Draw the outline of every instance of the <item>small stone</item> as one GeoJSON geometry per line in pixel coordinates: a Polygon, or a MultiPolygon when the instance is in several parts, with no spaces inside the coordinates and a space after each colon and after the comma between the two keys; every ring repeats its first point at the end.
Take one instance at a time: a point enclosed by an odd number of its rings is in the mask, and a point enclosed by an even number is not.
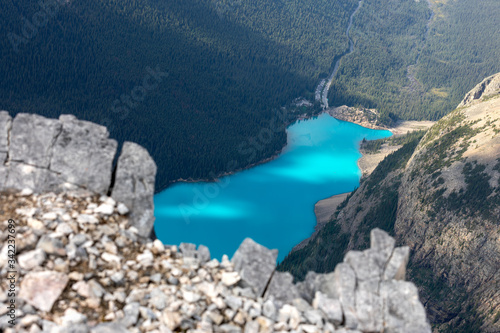
{"type": "Polygon", "coordinates": [[[182,290],[182,296],[184,300],[190,303],[194,303],[198,301],[200,299],[200,295],[196,293],[189,291],[182,290]]]}
{"type": "Polygon", "coordinates": [[[263,315],[273,320],[273,322],[276,318],[276,308],[272,300],[267,300],[264,304],[262,310],[263,315]]]}
{"type": "Polygon", "coordinates": [[[175,312],[167,311],[163,311],[162,316],[162,320],[165,325],[171,330],[175,330],[179,325],[181,322],[181,317],[179,313],[175,312]]]}
{"type": "Polygon", "coordinates": [[[72,285],[72,289],[76,291],[81,297],[88,298],[90,297],[90,288],[87,283],[88,282],[82,281],[78,281],[72,285]]]}
{"type": "Polygon", "coordinates": [[[157,273],[150,276],[150,281],[155,283],[158,284],[160,283],[163,277],[163,275],[161,273],[157,273]]]}
{"type": "Polygon", "coordinates": [[[219,325],[223,322],[223,316],[217,312],[211,311],[207,311],[206,314],[207,316],[212,322],[213,323],[218,326],[219,325]]]}
{"type": "Polygon", "coordinates": [[[227,296],[225,299],[226,304],[235,311],[242,307],[242,299],[234,296],[227,296]]]}
{"type": "Polygon", "coordinates": [[[222,325],[218,328],[222,331],[220,332],[229,333],[241,333],[241,328],[235,325],[229,324],[226,324],[222,325]]]}
{"type": "Polygon", "coordinates": [[[110,277],[113,282],[117,284],[121,284],[125,281],[124,280],[125,275],[123,271],[120,271],[113,273],[110,277]]]}
{"type": "Polygon", "coordinates": [[[129,210],[125,204],[121,203],[119,203],[117,207],[117,210],[120,215],[125,215],[129,213],[129,210]]]}
{"type": "Polygon", "coordinates": [[[134,302],[126,305],[123,309],[125,316],[121,321],[120,323],[127,327],[129,327],[136,324],[139,316],[139,311],[140,305],[138,302],[134,302]]]}
{"type": "Polygon", "coordinates": [[[93,298],[100,298],[105,294],[105,290],[97,281],[93,280],[89,280],[88,283],[88,284],[90,291],[90,297],[93,298]]]}
{"type": "Polygon", "coordinates": [[[272,328],[275,322],[270,319],[262,316],[260,316],[256,318],[256,320],[258,323],[260,327],[259,333],[260,332],[272,332],[272,328]]]}
{"type": "Polygon", "coordinates": [[[40,317],[38,315],[30,314],[25,316],[20,320],[20,325],[24,327],[27,327],[37,323],[40,321],[40,317]]]}
{"type": "Polygon", "coordinates": [[[228,321],[231,321],[235,315],[236,313],[235,311],[229,308],[227,308],[223,311],[224,315],[228,321]]]}
{"type": "Polygon", "coordinates": [[[211,257],[208,247],[207,247],[203,245],[199,245],[198,248],[197,252],[197,256],[201,263],[204,263],[210,261],[211,257]]]}
{"type": "Polygon", "coordinates": [[[57,219],[57,214],[54,212],[48,212],[44,214],[43,213],[42,218],[44,220],[53,221],[57,219]]]}
{"type": "Polygon", "coordinates": [[[45,252],[41,249],[37,249],[21,254],[18,258],[18,262],[21,268],[25,270],[30,270],[34,268],[42,265],[46,258],[45,252]]]}
{"type": "Polygon", "coordinates": [[[256,321],[248,321],[245,326],[244,329],[244,333],[258,333],[259,331],[259,323],[256,321]]]}
{"type": "Polygon", "coordinates": [[[146,249],[143,253],[138,255],[136,259],[143,267],[147,267],[152,265],[153,263],[154,257],[151,251],[147,250],[146,249]]]}
{"type": "Polygon", "coordinates": [[[238,273],[239,272],[223,272],[221,278],[222,283],[227,286],[231,286],[237,283],[241,279],[238,273]]]}
{"type": "Polygon", "coordinates": [[[46,312],[50,311],[54,303],[58,298],[68,283],[68,278],[66,274],[50,271],[45,271],[41,272],[33,272],[26,275],[20,285],[19,297],[27,301],[26,302],[39,309],[46,312]]]}
{"type": "Polygon", "coordinates": [[[68,223],[59,223],[57,227],[56,228],[56,232],[62,235],[68,235],[74,232],[73,231],[73,230],[68,223]]]}
{"type": "Polygon", "coordinates": [[[72,308],[68,308],[64,313],[64,315],[61,319],[61,324],[64,326],[68,326],[82,323],[86,322],[87,318],[87,317],[79,312],[72,308]]]}
{"type": "Polygon", "coordinates": [[[112,206],[116,206],[116,202],[112,197],[104,196],[104,195],[99,198],[99,201],[112,206]]]}
{"type": "Polygon", "coordinates": [[[20,192],[20,196],[24,196],[23,197],[32,195],[33,194],[33,190],[29,188],[25,188],[20,192]]]}
{"type": "Polygon", "coordinates": [[[114,206],[104,203],[102,204],[96,208],[94,212],[100,214],[108,216],[113,214],[114,210],[114,206]]]}
{"type": "Polygon", "coordinates": [[[84,276],[83,273],[78,272],[74,271],[73,271],[68,274],[68,277],[70,280],[79,281],[83,280],[84,276]]]}
{"type": "Polygon", "coordinates": [[[38,230],[44,230],[45,228],[45,224],[42,222],[36,219],[32,218],[28,218],[27,221],[27,225],[33,229],[38,230]]]}
{"type": "Polygon", "coordinates": [[[184,258],[189,258],[187,257],[194,258],[196,254],[196,245],[191,243],[182,243],[179,245],[179,249],[181,253],[182,253],[184,258]]]}
{"type": "Polygon", "coordinates": [[[105,252],[101,255],[101,257],[102,259],[107,262],[112,263],[116,263],[119,265],[120,265],[121,259],[116,255],[105,252]]]}
{"type": "Polygon", "coordinates": [[[77,218],[77,222],[83,224],[97,224],[99,221],[95,216],[87,214],[79,214],[77,218]]]}
{"type": "Polygon", "coordinates": [[[165,252],[165,248],[162,242],[158,239],[157,239],[153,241],[153,248],[158,252],[156,253],[161,253],[165,252]]]}
{"type": "Polygon", "coordinates": [[[170,276],[167,280],[168,283],[172,285],[177,285],[179,284],[179,280],[176,277],[170,276]]]}
{"type": "Polygon", "coordinates": [[[121,324],[117,323],[103,323],[98,325],[91,329],[90,333],[126,333],[130,332],[126,327],[121,324]]]}
{"type": "Polygon", "coordinates": [[[156,288],[151,291],[150,296],[149,304],[159,310],[163,310],[167,306],[168,302],[168,299],[164,292],[160,289],[156,288]]]}

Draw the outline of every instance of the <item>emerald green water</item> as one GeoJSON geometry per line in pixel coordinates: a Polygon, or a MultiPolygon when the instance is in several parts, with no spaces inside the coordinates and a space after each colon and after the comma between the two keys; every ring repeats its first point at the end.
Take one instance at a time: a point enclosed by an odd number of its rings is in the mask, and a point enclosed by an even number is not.
{"type": "Polygon", "coordinates": [[[279,249],[278,261],[281,261],[295,245],[312,234],[315,225],[314,204],[318,201],[333,195],[350,191],[359,185],[360,171],[356,162],[361,156],[358,149],[361,139],[376,139],[390,136],[392,132],[380,130],[372,130],[347,122],[339,121],[324,113],[312,119],[298,121],[287,128],[288,144],[280,155],[274,160],[222,178],[217,182],[177,183],[155,196],[155,231],[158,238],[166,244],[177,244],[184,242],[203,244],[209,247],[213,257],[220,259],[224,253],[231,257],[244,238],[249,237],[269,248],[279,249]]]}

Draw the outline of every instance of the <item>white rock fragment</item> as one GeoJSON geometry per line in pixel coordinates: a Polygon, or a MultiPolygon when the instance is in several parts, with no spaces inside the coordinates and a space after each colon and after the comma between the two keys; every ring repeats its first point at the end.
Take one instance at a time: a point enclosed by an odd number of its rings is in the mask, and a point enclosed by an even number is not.
{"type": "Polygon", "coordinates": [[[241,279],[238,273],[239,272],[223,272],[221,278],[222,283],[227,286],[232,286],[236,284],[241,279]]]}
{"type": "Polygon", "coordinates": [[[125,215],[129,213],[129,209],[128,208],[125,204],[121,203],[119,203],[117,207],[117,210],[120,215],[125,215]]]}
{"type": "Polygon", "coordinates": [[[25,270],[30,270],[36,267],[38,267],[42,265],[46,258],[46,256],[45,252],[41,249],[37,249],[24,253],[18,256],[18,262],[21,268],[25,270]]]}
{"type": "Polygon", "coordinates": [[[25,188],[20,192],[20,196],[27,197],[25,196],[29,196],[33,194],[33,190],[29,188],[25,188]]]}
{"type": "Polygon", "coordinates": [[[114,210],[114,206],[104,203],[103,203],[94,210],[95,213],[104,215],[108,216],[113,214],[114,210]]]}
{"type": "Polygon", "coordinates": [[[88,223],[93,224],[97,224],[99,221],[95,216],[87,214],[80,214],[79,216],[78,214],[77,221],[79,223],[86,224],[88,223]]]}

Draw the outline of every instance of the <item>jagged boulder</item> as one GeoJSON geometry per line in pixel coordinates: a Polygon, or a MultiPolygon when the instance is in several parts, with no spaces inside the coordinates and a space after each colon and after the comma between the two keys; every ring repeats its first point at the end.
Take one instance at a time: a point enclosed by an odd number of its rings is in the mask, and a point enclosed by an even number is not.
{"type": "Polygon", "coordinates": [[[252,288],[256,295],[262,296],[265,290],[269,280],[275,270],[276,262],[278,254],[278,250],[270,250],[247,237],[242,243],[233,256],[231,261],[235,268],[235,270],[239,272],[243,284],[252,288]]]}
{"type": "Polygon", "coordinates": [[[462,101],[457,107],[457,108],[470,106],[474,103],[479,101],[487,97],[494,95],[499,94],[500,90],[500,73],[497,73],[486,78],[481,82],[475,86],[472,90],[468,92],[462,101]]]}
{"type": "Polygon", "coordinates": [[[100,194],[106,194],[109,188],[111,181],[113,159],[116,153],[117,145],[116,141],[108,138],[109,133],[105,127],[86,121],[79,120],[72,115],[61,115],[59,119],[62,126],[60,133],[54,143],[50,167],[50,170],[56,172],[68,182],[73,184],[84,185],[87,189],[100,194]]]}
{"type": "Polygon", "coordinates": [[[132,142],[125,142],[118,161],[114,185],[111,196],[117,201],[124,203],[131,210],[130,217],[134,222],[134,226],[139,230],[139,234],[146,237],[150,234],[153,227],[154,219],[154,204],[153,200],[155,181],[157,166],[146,149],[132,142]]]}

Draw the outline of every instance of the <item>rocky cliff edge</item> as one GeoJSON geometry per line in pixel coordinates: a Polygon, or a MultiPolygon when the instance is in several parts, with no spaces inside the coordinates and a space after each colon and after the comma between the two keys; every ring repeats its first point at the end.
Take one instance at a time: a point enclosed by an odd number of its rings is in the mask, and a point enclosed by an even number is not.
{"type": "Polygon", "coordinates": [[[31,191],[35,193],[58,192],[70,190],[85,190],[95,194],[104,195],[108,194],[117,201],[123,203],[130,211],[129,220],[137,228],[140,235],[147,237],[151,232],[154,220],[153,199],[156,170],[156,164],[144,148],[132,142],[124,142],[116,167],[113,171],[113,162],[117,149],[117,142],[109,137],[109,133],[105,127],[86,121],[79,120],[71,115],[62,115],[57,119],[50,119],[34,114],[19,113],[13,120],[7,111],[0,111],[0,191],[10,190],[31,191]]]}
{"type": "Polygon", "coordinates": [[[128,224],[127,218],[116,212],[108,215],[100,208],[104,204],[117,208],[113,198],[105,196],[82,196],[80,192],[66,192],[58,194],[2,194],[0,198],[3,205],[0,211],[2,248],[0,255],[0,328],[6,332],[78,332],[89,333],[140,332],[294,332],[431,332],[415,284],[403,280],[410,250],[406,247],[395,247],[395,240],[379,229],[371,231],[371,247],[364,251],[350,251],[331,274],[308,273],[306,281],[294,284],[291,274],[275,271],[277,251],[268,249],[250,239],[245,239],[230,261],[224,256],[221,262],[211,258],[207,247],[184,243],[179,246],[166,246],[158,240],[152,241],[138,237],[136,228],[128,224]],[[15,234],[17,247],[16,282],[14,287],[9,283],[8,236],[15,234]],[[10,323],[12,312],[8,306],[13,298],[8,295],[8,289],[16,289],[14,326],[10,323]]]}

